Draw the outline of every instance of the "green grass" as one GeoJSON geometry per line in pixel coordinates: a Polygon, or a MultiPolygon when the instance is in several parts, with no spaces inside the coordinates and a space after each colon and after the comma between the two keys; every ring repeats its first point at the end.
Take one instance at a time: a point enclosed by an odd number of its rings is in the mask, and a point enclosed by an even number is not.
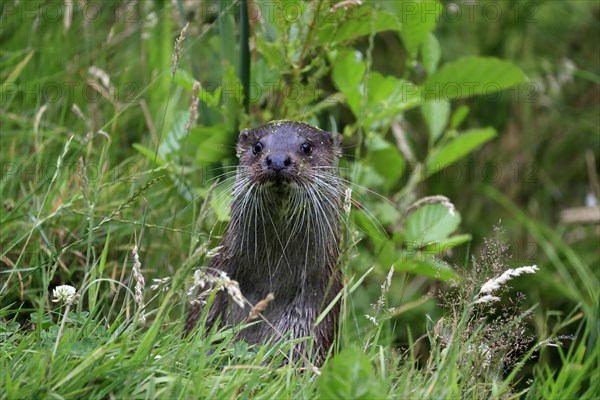
{"type": "MultiPolygon", "coordinates": [[[[587,18],[565,20],[582,51],[549,48],[535,33],[554,34],[557,43],[563,39],[557,15],[593,15],[594,5],[540,5],[537,25],[512,20],[490,27],[481,21],[467,26],[467,40],[456,33],[457,25],[439,23],[444,65],[450,72],[457,53],[490,55],[519,60],[527,75],[551,74],[540,59],[559,59],[563,51],[576,59],[576,79],[540,104],[516,104],[513,119],[501,111],[512,105],[503,97],[491,106],[475,99],[452,105],[450,120],[463,120],[464,130],[485,132],[487,141],[497,132],[497,142],[469,155],[475,163],[496,163],[506,170],[512,167],[514,147],[503,151],[509,125],[524,132],[539,126],[541,131],[519,137],[518,154],[536,167],[533,186],[524,180],[491,182],[481,177],[461,183],[391,171],[390,165],[409,164],[407,154],[397,150],[387,110],[377,108],[399,75],[417,84],[425,78],[412,61],[420,57],[400,44],[426,29],[417,24],[395,37],[383,12],[375,22],[368,11],[337,21],[343,29],[330,44],[323,37],[333,27],[280,19],[250,26],[251,54],[237,55],[239,18],[226,7],[204,14],[182,0],[164,5],[144,0],[128,9],[122,1],[105,2],[96,18],[84,18],[78,4],[69,30],[51,11],[64,9],[64,2],[3,3],[0,57],[0,164],[0,399],[29,398],[523,398],[537,399],[598,398],[600,358],[598,288],[597,225],[569,226],[556,222],[556,210],[576,205],[574,198],[556,197],[556,187],[582,196],[590,190],[584,160],[565,163],[585,145],[591,158],[598,159],[594,99],[579,95],[597,78],[597,64],[585,62],[596,46],[585,39],[597,31],[587,18]],[[342,268],[346,283],[337,354],[318,370],[302,363],[284,363],[294,344],[290,340],[256,347],[234,341],[235,331],[198,332],[188,338],[181,335],[193,270],[207,263],[207,252],[216,246],[226,224],[222,205],[228,193],[215,179],[235,164],[234,146],[238,126],[253,126],[273,118],[304,118],[310,122],[346,133],[342,174],[353,181],[355,197],[368,212],[353,211],[345,235],[342,268]],[[495,315],[470,303],[481,284],[498,272],[488,265],[482,275],[469,275],[482,251],[481,238],[489,236],[500,218],[511,241],[514,260],[493,258],[505,268],[537,264],[541,271],[514,279],[495,315]],[[447,194],[459,210],[451,219],[440,205],[430,205],[412,213],[448,234],[431,239],[457,245],[443,254],[425,247],[409,247],[409,235],[418,239],[423,227],[404,213],[413,200],[429,194],[447,194]],[[278,91],[272,98],[251,100],[249,107],[229,94],[221,103],[207,83],[223,83],[224,87],[248,87],[248,78],[255,84],[275,81],[304,88],[318,87],[325,93],[293,100],[278,91]],[[73,306],[52,302],[52,289],[69,284],[81,295],[73,306]],[[203,81],[197,119],[187,133],[193,78],[203,81]],[[145,284],[142,303],[136,301],[133,246],[138,252],[145,284]],[[174,43],[188,19],[190,23],[179,57],[178,75],[171,77],[174,43]],[[358,95],[357,85],[369,82],[383,94],[374,100],[358,95]],[[106,72],[111,81],[107,88],[89,69],[92,65],[106,72]],[[343,72],[363,66],[366,72],[359,82],[343,72]],[[517,291],[525,294],[521,304],[504,313],[517,291]],[[456,265],[441,268],[434,257],[454,259],[456,265]],[[535,255],[519,256],[524,244],[534,244],[535,255]],[[472,108],[468,118],[458,116],[459,105],[472,108]],[[366,53],[364,64],[356,64],[356,48],[366,53]],[[381,288],[392,265],[395,269],[390,285],[381,288]],[[368,126],[374,115],[386,122],[368,126]],[[517,48],[515,38],[524,38],[525,48],[517,48]],[[495,34],[481,35],[489,27],[495,34]]],[[[395,103],[413,155],[420,161],[439,157],[456,162],[460,155],[442,143],[456,143],[460,122],[443,132],[434,147],[421,114],[395,103]]],[[[395,16],[394,2],[373,3],[395,16]]]]}

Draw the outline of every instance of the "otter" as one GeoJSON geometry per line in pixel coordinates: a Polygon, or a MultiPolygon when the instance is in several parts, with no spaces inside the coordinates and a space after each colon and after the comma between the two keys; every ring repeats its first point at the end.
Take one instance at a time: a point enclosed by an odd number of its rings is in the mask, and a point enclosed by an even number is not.
{"type": "MultiPolygon", "coordinates": [[[[306,357],[317,366],[323,363],[333,342],[338,324],[339,302],[334,304],[320,323],[315,327],[316,319],[330,304],[342,288],[340,271],[338,267],[339,245],[344,192],[338,170],[338,160],[341,155],[341,134],[327,132],[306,123],[289,121],[274,121],[258,128],[241,131],[236,148],[239,163],[233,189],[230,218],[217,255],[209,261],[208,270],[225,272],[230,278],[238,282],[242,294],[253,306],[273,292],[274,298],[261,313],[269,323],[262,320],[238,332],[236,339],[252,343],[262,343],[280,338],[307,338],[294,347],[294,360],[306,357]]],[[[249,308],[243,308],[231,301],[223,291],[217,291],[207,317],[207,329],[217,323],[221,326],[234,326],[248,321],[249,308]]],[[[187,317],[185,329],[187,333],[193,330],[202,312],[203,305],[193,302],[187,317]]]]}

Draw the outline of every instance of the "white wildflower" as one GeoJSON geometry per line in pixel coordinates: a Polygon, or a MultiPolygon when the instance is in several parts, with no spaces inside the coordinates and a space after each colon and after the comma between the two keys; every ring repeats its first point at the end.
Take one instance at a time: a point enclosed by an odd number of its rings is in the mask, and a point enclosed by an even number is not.
{"type": "Polygon", "coordinates": [[[468,345],[466,355],[469,356],[473,353],[476,353],[480,356],[476,358],[479,360],[479,367],[484,369],[489,367],[491,363],[492,359],[493,353],[492,349],[486,343],[481,343],[477,345],[470,344],[468,345]]]}
{"type": "Polygon", "coordinates": [[[54,296],[53,302],[61,302],[67,304],[71,304],[75,298],[76,293],[76,289],[69,285],[61,285],[56,287],[53,291],[53,298],[54,296]]]}
{"type": "Polygon", "coordinates": [[[213,258],[218,255],[223,246],[218,246],[208,251],[206,255],[207,258],[213,258]]]}
{"type": "Polygon", "coordinates": [[[374,326],[379,326],[378,322],[375,317],[371,316],[367,314],[365,314],[365,318],[371,322],[374,326]]]}
{"type": "Polygon", "coordinates": [[[143,290],[145,286],[145,280],[141,272],[141,264],[138,252],[138,248],[135,244],[132,250],[134,261],[132,270],[134,278],[136,282],[135,289],[135,294],[134,298],[136,303],[140,306],[140,320],[142,324],[146,322],[144,311],[143,294],[143,290]]]}
{"type": "Polygon", "coordinates": [[[485,295],[475,300],[473,304],[477,304],[486,303],[496,302],[500,300],[500,298],[495,296],[487,295],[485,295]]]}
{"type": "Polygon", "coordinates": [[[229,295],[241,308],[245,308],[244,300],[240,290],[238,282],[229,278],[226,273],[221,271],[220,274],[222,279],[220,283],[225,287],[229,295]]]}
{"type": "Polygon", "coordinates": [[[539,268],[535,265],[531,266],[527,266],[513,269],[509,269],[504,272],[498,277],[493,278],[484,283],[480,290],[479,295],[491,294],[501,288],[505,283],[513,278],[525,273],[535,273],[539,268]]]}
{"type": "Polygon", "coordinates": [[[243,309],[245,306],[245,302],[237,281],[233,280],[223,271],[218,271],[218,276],[213,275],[201,269],[199,269],[194,272],[194,287],[190,291],[190,295],[196,287],[204,288],[207,284],[211,284],[218,290],[226,290],[233,301],[243,309]]]}
{"type": "Polygon", "coordinates": [[[381,293],[376,305],[375,306],[376,309],[383,309],[385,306],[386,300],[385,302],[385,297],[387,293],[388,293],[391,286],[393,274],[394,272],[394,265],[392,265],[388,273],[384,282],[381,286],[381,293]]]}
{"type": "Polygon", "coordinates": [[[155,278],[152,280],[153,282],[151,286],[150,285],[151,290],[156,290],[161,289],[161,291],[167,291],[170,287],[167,285],[171,278],[167,277],[168,278],[155,278]]]}
{"type": "Polygon", "coordinates": [[[344,202],[343,206],[346,217],[347,215],[348,217],[351,211],[352,201],[352,189],[350,188],[346,188],[344,196],[344,202]]]}

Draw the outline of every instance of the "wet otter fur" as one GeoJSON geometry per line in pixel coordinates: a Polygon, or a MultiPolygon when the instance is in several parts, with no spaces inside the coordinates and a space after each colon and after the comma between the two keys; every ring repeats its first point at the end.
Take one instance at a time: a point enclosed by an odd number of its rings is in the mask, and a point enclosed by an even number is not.
{"type": "MultiPolygon", "coordinates": [[[[333,342],[338,324],[339,304],[335,304],[320,323],[315,328],[315,320],[332,301],[341,289],[341,279],[338,267],[340,228],[344,192],[338,172],[338,159],[341,154],[341,135],[324,131],[305,123],[288,121],[276,121],[255,129],[240,132],[237,148],[237,156],[240,162],[234,185],[230,222],[222,239],[220,252],[209,262],[208,271],[221,270],[238,283],[243,295],[253,306],[273,292],[274,297],[262,314],[274,327],[261,320],[254,325],[239,331],[237,338],[250,343],[262,343],[284,337],[307,338],[295,347],[295,360],[305,356],[317,366],[323,362],[333,342]]],[[[225,291],[218,291],[208,313],[208,329],[217,322],[222,326],[233,326],[248,321],[249,306],[243,309],[229,299],[225,291]]],[[[193,330],[202,312],[202,305],[193,302],[186,321],[186,332],[193,330]]]]}

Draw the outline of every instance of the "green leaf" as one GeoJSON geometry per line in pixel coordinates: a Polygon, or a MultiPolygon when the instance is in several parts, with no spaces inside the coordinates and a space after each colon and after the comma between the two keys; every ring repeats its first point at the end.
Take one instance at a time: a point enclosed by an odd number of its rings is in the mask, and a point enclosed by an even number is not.
{"type": "Polygon", "coordinates": [[[444,239],[435,242],[430,244],[425,247],[425,251],[430,254],[438,254],[467,242],[472,238],[470,234],[463,234],[459,235],[454,235],[444,239]]]}
{"type": "Polygon", "coordinates": [[[368,215],[366,211],[361,210],[357,210],[354,208],[351,215],[352,215],[353,225],[355,226],[362,232],[373,240],[385,240],[385,235],[374,220],[372,216],[368,215]]]}
{"type": "Polygon", "coordinates": [[[436,24],[436,20],[442,9],[440,2],[429,0],[423,1],[408,1],[398,2],[397,8],[399,9],[402,26],[400,32],[405,47],[412,58],[416,58],[421,45],[427,41],[430,33],[435,29],[436,24]]]}
{"type": "Polygon", "coordinates": [[[231,139],[230,131],[224,124],[220,124],[207,127],[203,126],[195,127],[190,130],[190,142],[196,149],[196,160],[201,163],[216,163],[221,161],[225,158],[231,156],[234,144],[231,139]]]}
{"type": "Polygon", "coordinates": [[[389,188],[396,184],[400,179],[404,172],[404,160],[399,150],[384,139],[378,134],[371,134],[367,139],[366,146],[369,151],[368,156],[369,161],[379,175],[385,178],[385,186],[389,188]]]}
{"type": "Polygon", "coordinates": [[[433,258],[431,255],[428,255],[418,252],[409,258],[403,257],[401,262],[396,263],[393,268],[397,271],[408,272],[410,273],[444,281],[446,281],[457,278],[458,276],[447,263],[433,258]]]}
{"type": "Polygon", "coordinates": [[[316,40],[318,45],[331,45],[356,39],[362,36],[368,35],[372,32],[393,31],[400,31],[401,25],[396,16],[386,11],[364,5],[346,9],[340,8],[334,13],[326,12],[322,22],[317,25],[316,40]]]}
{"type": "Polygon", "coordinates": [[[429,33],[427,40],[423,43],[422,52],[422,59],[423,65],[426,71],[429,75],[433,74],[437,69],[438,64],[441,57],[441,47],[439,42],[433,33],[429,33]]]}
{"type": "Polygon", "coordinates": [[[230,217],[230,205],[228,201],[227,201],[232,190],[231,185],[225,183],[221,183],[215,187],[213,196],[211,196],[210,205],[216,216],[218,220],[223,221],[229,221],[230,217]]]}
{"type": "Polygon", "coordinates": [[[285,58],[283,50],[284,47],[278,42],[272,42],[268,41],[266,37],[263,35],[256,34],[256,47],[258,51],[269,66],[273,68],[282,69],[286,68],[285,62],[285,58]]]}
{"type": "Polygon", "coordinates": [[[160,166],[164,166],[166,162],[156,155],[156,157],[154,151],[140,144],[136,143],[135,142],[132,146],[133,148],[143,155],[149,160],[156,163],[156,164],[160,166]]]}
{"type": "Polygon", "coordinates": [[[463,157],[482,144],[490,140],[496,136],[496,132],[492,127],[477,129],[467,131],[461,134],[452,140],[440,149],[438,149],[431,154],[426,163],[427,167],[427,174],[430,175],[440,171],[453,162],[463,157]]]}
{"type": "Polygon", "coordinates": [[[470,110],[468,106],[463,104],[459,106],[453,114],[451,118],[451,125],[450,125],[452,129],[456,129],[464,120],[468,114],[470,110]]]}
{"type": "Polygon", "coordinates": [[[387,398],[387,389],[384,381],[375,378],[374,370],[370,362],[360,349],[351,345],[343,350],[334,357],[328,361],[326,365],[322,368],[321,373],[318,379],[319,389],[319,399],[383,399],[387,398]]]}
{"type": "Polygon", "coordinates": [[[253,103],[259,103],[264,100],[268,100],[270,96],[273,96],[272,82],[281,82],[279,70],[267,64],[266,60],[264,58],[260,58],[253,66],[252,73],[252,83],[250,86],[250,101],[253,103]]]}
{"type": "Polygon", "coordinates": [[[456,230],[462,218],[458,212],[451,213],[446,207],[440,204],[428,204],[419,208],[408,217],[406,223],[406,242],[412,246],[421,247],[428,244],[445,240],[452,232],[456,230]]]}
{"type": "Polygon", "coordinates": [[[32,49],[22,61],[20,61],[10,73],[0,88],[0,93],[4,93],[7,87],[11,84],[15,83],[18,78],[22,72],[29,62],[34,53],[32,49]]]}
{"type": "Polygon", "coordinates": [[[190,116],[189,112],[180,111],[175,114],[171,128],[159,145],[158,150],[158,155],[165,160],[171,160],[175,158],[182,146],[181,141],[186,137],[186,125],[190,116]]]}
{"type": "Polygon", "coordinates": [[[93,311],[95,307],[98,296],[99,286],[100,282],[95,282],[97,277],[102,278],[104,269],[106,262],[109,248],[110,236],[110,229],[109,229],[106,236],[104,247],[102,251],[99,263],[92,266],[90,280],[91,285],[89,291],[89,295],[88,299],[89,303],[89,309],[93,311]]]}
{"type": "Polygon", "coordinates": [[[178,69],[175,74],[174,78],[174,82],[180,86],[181,87],[188,91],[191,91],[195,80],[192,75],[187,72],[187,71],[180,69],[178,69]]]}
{"type": "MultiPolygon", "coordinates": [[[[200,84],[200,88],[198,96],[200,100],[204,102],[208,105],[212,107],[216,107],[220,104],[221,96],[221,86],[217,87],[213,93],[206,91],[200,84]]],[[[188,91],[193,91],[193,85],[196,80],[187,72],[178,68],[174,78],[174,82],[183,88],[188,91]]]]}
{"type": "Polygon", "coordinates": [[[395,116],[399,113],[422,104],[423,100],[418,87],[411,82],[390,76],[384,76],[376,72],[371,72],[367,83],[368,87],[366,110],[365,113],[366,117],[363,125],[367,128],[374,124],[382,125],[386,124],[388,119],[395,116]]]}
{"type": "Polygon", "coordinates": [[[450,112],[450,102],[443,100],[437,101],[429,101],[421,106],[421,111],[429,130],[430,144],[432,145],[440,136],[446,126],[450,112]]]}
{"type": "Polygon", "coordinates": [[[349,106],[355,115],[359,115],[359,109],[362,96],[359,91],[359,87],[366,69],[364,62],[360,58],[356,51],[344,51],[339,53],[335,59],[332,74],[333,81],[337,88],[346,96],[346,100],[349,106]]]}
{"type": "Polygon", "coordinates": [[[464,57],[444,65],[436,72],[429,77],[421,87],[425,100],[451,100],[485,94],[491,94],[508,88],[526,81],[525,73],[511,62],[489,57],[464,57]]]}

